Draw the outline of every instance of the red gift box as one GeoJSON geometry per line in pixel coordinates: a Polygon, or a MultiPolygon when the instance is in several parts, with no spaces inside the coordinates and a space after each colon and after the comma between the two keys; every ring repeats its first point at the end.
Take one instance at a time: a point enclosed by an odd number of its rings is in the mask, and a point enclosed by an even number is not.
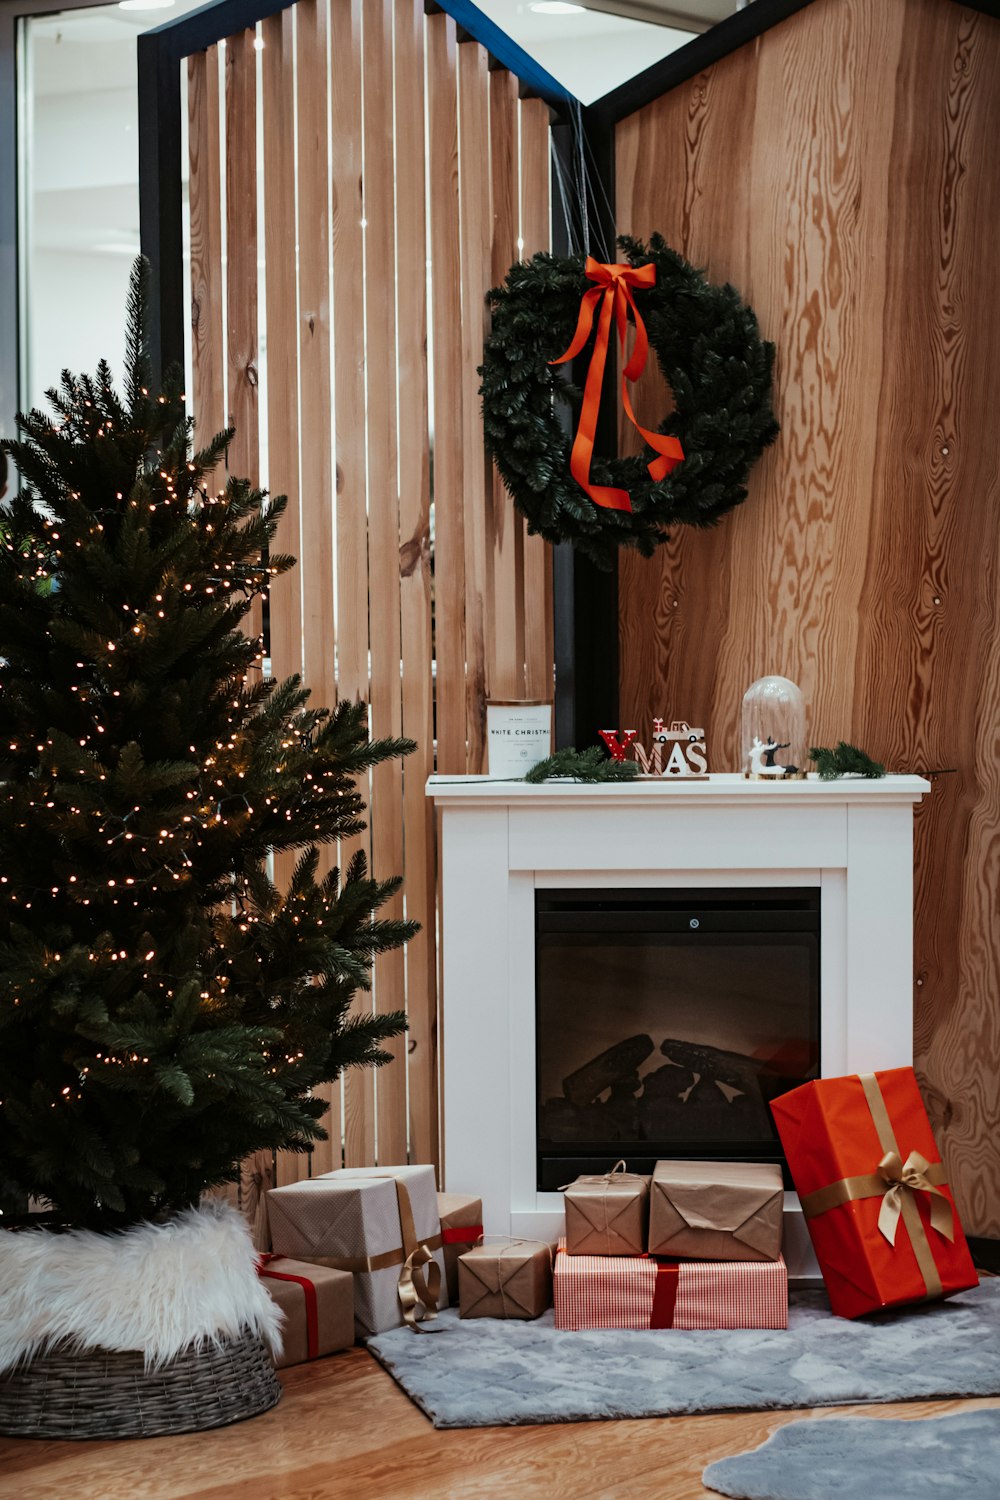
{"type": "Polygon", "coordinates": [[[669,1329],[704,1330],[761,1328],[786,1329],[789,1297],[785,1261],[682,1261],[645,1255],[613,1257],[566,1254],[564,1239],[558,1246],[553,1272],[555,1327],[565,1330],[602,1329],[669,1329]]]}
{"type": "Polygon", "coordinates": [[[848,1319],[883,1308],[947,1297],[979,1283],[959,1221],[913,1070],[902,1068],[808,1083],[773,1101],[772,1110],[834,1312],[848,1319]]]}

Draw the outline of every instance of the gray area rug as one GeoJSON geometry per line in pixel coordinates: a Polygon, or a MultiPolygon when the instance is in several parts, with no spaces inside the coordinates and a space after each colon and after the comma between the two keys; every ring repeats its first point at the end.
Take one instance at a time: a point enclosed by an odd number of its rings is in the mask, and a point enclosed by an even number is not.
{"type": "Polygon", "coordinates": [[[440,1315],[441,1332],[418,1335],[405,1327],[375,1336],[367,1346],[438,1428],[531,1424],[749,1409],[780,1409],[941,1397],[1000,1395],[1000,1278],[946,1301],[850,1322],[831,1316],[822,1292],[792,1293],[788,1331],[690,1332],[556,1331],[551,1311],[533,1322],[480,1319],[461,1321],[453,1309],[440,1315]]]}
{"type": "Polygon", "coordinates": [[[1000,1489],[1000,1410],[980,1410],[941,1417],[909,1420],[850,1417],[791,1422],[779,1429],[758,1449],[715,1462],[705,1469],[702,1482],[710,1489],[735,1500],[840,1500],[859,1495],[890,1497],[894,1500],[997,1500],[1000,1489]]]}

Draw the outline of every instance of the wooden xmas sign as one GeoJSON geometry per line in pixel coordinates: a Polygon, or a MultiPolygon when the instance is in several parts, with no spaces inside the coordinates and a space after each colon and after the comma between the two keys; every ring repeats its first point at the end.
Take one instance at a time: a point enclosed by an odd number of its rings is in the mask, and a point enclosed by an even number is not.
{"type": "Polygon", "coordinates": [[[649,748],[638,742],[636,730],[601,730],[600,734],[613,760],[623,762],[630,758],[638,764],[642,775],[673,777],[699,777],[708,775],[707,751],[704,728],[693,728],[685,721],[672,721],[667,729],[664,719],[654,717],[652,739],[649,748]]]}

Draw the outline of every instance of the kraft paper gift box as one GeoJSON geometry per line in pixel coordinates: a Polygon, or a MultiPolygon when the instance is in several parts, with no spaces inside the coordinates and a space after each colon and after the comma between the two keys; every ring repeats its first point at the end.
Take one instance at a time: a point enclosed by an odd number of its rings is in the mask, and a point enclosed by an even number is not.
{"type": "Polygon", "coordinates": [[[353,1277],[347,1272],[309,1264],[271,1254],[262,1256],[258,1265],[258,1274],[264,1282],[269,1294],[285,1315],[282,1331],[283,1352],[275,1360],[276,1368],[282,1368],[301,1363],[351,1347],[354,1342],[354,1294],[353,1277]]]}
{"type": "Polygon", "coordinates": [[[624,1171],[625,1163],[620,1161],[612,1172],[596,1176],[581,1176],[564,1190],[567,1254],[612,1255],[644,1254],[646,1250],[650,1178],[624,1171]]]}
{"type": "Polygon", "coordinates": [[[552,1246],[544,1242],[512,1240],[493,1244],[482,1244],[459,1257],[459,1285],[460,1313],[462,1318],[535,1319],[552,1305],[552,1246]]]}
{"type": "Polygon", "coordinates": [[[913,1070],[899,1069],[810,1082],[774,1100],[771,1107],[834,1312],[850,1319],[879,1309],[942,1298],[979,1284],[959,1221],[913,1070]]]}
{"type": "Polygon", "coordinates": [[[776,1260],[781,1252],[784,1193],[781,1166],[759,1162],[735,1163],[680,1161],[661,1161],[656,1164],[650,1191],[649,1254],[703,1260],[776,1260]]]}
{"type": "Polygon", "coordinates": [[[315,1264],[351,1272],[355,1279],[355,1331],[361,1338],[432,1314],[447,1303],[434,1171],[432,1166],[402,1166],[393,1168],[345,1169],[271,1190],[267,1196],[273,1251],[315,1264]]]}
{"type": "Polygon", "coordinates": [[[786,1329],[788,1313],[788,1279],[784,1260],[729,1261],[712,1262],[657,1259],[648,1255],[620,1257],[567,1255],[561,1241],[554,1262],[555,1327],[567,1331],[603,1329],[639,1330],[662,1329],[693,1330],[786,1329]]]}
{"type": "Polygon", "coordinates": [[[461,1254],[470,1249],[482,1238],[483,1228],[482,1199],[459,1194],[438,1193],[437,1197],[449,1303],[454,1305],[458,1300],[458,1261],[461,1254]]]}

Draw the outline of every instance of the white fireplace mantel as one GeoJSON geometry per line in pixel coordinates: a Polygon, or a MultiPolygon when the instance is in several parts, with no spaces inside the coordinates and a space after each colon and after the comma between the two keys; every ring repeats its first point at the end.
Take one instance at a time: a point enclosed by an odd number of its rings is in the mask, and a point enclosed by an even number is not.
{"type": "MultiPolygon", "coordinates": [[[[537,1190],[535,1176],[534,894],[537,888],[811,885],[820,889],[821,1066],[824,1076],[906,1065],[912,1058],[913,805],[931,788],[917,775],[768,784],[728,774],[694,780],[643,779],[601,786],[555,781],[537,787],[485,777],[431,777],[426,786],[440,819],[444,1178],[448,1191],[482,1195],[486,1232],[555,1237],[562,1219],[561,1196],[537,1190]]],[[[792,1275],[812,1275],[814,1266],[793,1193],[786,1196],[786,1255],[792,1275]]]]}

